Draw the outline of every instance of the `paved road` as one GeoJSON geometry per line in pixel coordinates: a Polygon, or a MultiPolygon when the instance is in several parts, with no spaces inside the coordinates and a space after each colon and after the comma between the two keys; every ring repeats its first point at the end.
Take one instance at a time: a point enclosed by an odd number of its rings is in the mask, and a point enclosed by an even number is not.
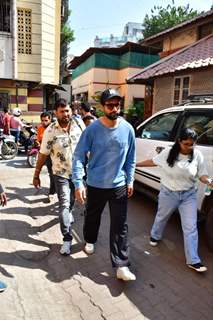
{"type": "Polygon", "coordinates": [[[132,268],[137,276],[137,281],[130,283],[124,283],[116,280],[109,259],[108,230],[109,220],[107,207],[104,211],[96,254],[88,257],[82,250],[83,246],[82,228],[83,218],[83,208],[78,205],[74,208],[75,222],[73,230],[74,241],[71,257],[61,257],[58,252],[62,241],[59,230],[57,211],[57,203],[51,204],[46,203],[47,183],[47,178],[45,170],[42,176],[43,188],[37,192],[31,184],[33,170],[28,168],[23,157],[19,157],[13,161],[0,161],[0,179],[6,185],[9,199],[8,207],[1,209],[0,236],[0,278],[8,283],[8,289],[0,295],[0,320],[77,320],[81,319],[90,320],[102,319],[113,320],[138,320],[142,319],[159,320],[163,319],[174,320],[188,319],[193,320],[213,320],[213,254],[208,251],[205,244],[205,238],[201,227],[200,234],[200,253],[208,267],[208,273],[200,275],[189,269],[185,266],[183,250],[182,236],[178,217],[173,217],[166,230],[164,242],[157,248],[150,248],[148,241],[150,228],[153,220],[156,205],[151,201],[140,194],[135,194],[129,204],[129,222],[132,268]]]}

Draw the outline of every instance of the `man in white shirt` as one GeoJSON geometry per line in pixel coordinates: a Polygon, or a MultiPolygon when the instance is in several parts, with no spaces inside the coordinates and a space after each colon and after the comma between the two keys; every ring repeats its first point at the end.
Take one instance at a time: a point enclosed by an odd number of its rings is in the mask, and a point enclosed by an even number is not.
{"type": "Polygon", "coordinates": [[[72,114],[71,109],[65,99],[60,99],[55,106],[55,114],[57,118],[57,121],[51,124],[45,131],[43,137],[39,154],[33,179],[33,183],[36,188],[40,188],[40,172],[48,156],[50,155],[52,162],[52,167],[54,180],[59,201],[59,210],[60,226],[63,237],[63,244],[60,251],[61,255],[69,255],[71,252],[71,245],[72,237],[71,233],[72,217],[72,209],[75,201],[74,192],[74,186],[71,179],[72,165],[72,156],[79,139],[84,126],[83,122],[78,122],[72,118],[72,114]]]}

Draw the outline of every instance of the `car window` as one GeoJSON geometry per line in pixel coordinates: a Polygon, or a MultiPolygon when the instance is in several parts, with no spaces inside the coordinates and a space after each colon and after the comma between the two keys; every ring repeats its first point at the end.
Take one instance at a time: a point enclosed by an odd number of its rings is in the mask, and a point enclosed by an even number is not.
{"type": "Polygon", "coordinates": [[[183,127],[186,128],[186,127],[194,129],[198,134],[198,139],[197,143],[199,144],[206,145],[213,145],[213,112],[206,112],[204,113],[198,113],[186,115],[186,118],[183,127]]]}
{"type": "Polygon", "coordinates": [[[179,114],[179,112],[169,112],[171,113],[167,113],[159,115],[154,118],[153,118],[145,124],[140,127],[137,133],[137,137],[139,138],[146,139],[159,140],[168,141],[170,137],[171,133],[176,121],[179,114]]]}

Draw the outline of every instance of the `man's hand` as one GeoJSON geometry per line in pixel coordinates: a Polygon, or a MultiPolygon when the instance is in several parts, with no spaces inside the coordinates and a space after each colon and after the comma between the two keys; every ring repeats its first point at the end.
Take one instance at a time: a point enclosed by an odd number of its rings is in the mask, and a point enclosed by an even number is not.
{"type": "Polygon", "coordinates": [[[45,163],[46,159],[47,159],[47,155],[43,154],[39,152],[38,157],[36,164],[36,166],[33,179],[33,184],[37,190],[38,189],[39,189],[41,185],[40,178],[39,176],[42,168],[45,163]]]}
{"type": "Polygon", "coordinates": [[[33,180],[33,184],[36,189],[39,189],[41,185],[40,179],[39,176],[37,176],[35,177],[34,175],[33,180]]]}
{"type": "Polygon", "coordinates": [[[129,199],[133,194],[133,190],[134,192],[133,186],[127,186],[127,194],[129,199]]]}
{"type": "Polygon", "coordinates": [[[75,197],[78,202],[82,204],[84,204],[86,199],[86,191],[84,187],[82,187],[75,190],[75,197]]]}
{"type": "Polygon", "coordinates": [[[0,205],[4,207],[6,204],[7,206],[7,198],[5,192],[2,192],[0,195],[0,205]]]}

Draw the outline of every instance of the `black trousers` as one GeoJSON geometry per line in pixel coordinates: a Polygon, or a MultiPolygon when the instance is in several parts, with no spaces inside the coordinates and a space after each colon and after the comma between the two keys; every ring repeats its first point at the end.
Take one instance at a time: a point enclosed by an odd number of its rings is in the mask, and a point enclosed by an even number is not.
{"type": "Polygon", "coordinates": [[[52,165],[52,161],[49,155],[46,159],[46,162],[45,163],[48,170],[49,177],[50,181],[49,194],[52,195],[56,193],[55,184],[53,176],[52,165]]]}
{"type": "Polygon", "coordinates": [[[84,225],[83,229],[84,237],[85,241],[89,243],[95,243],[97,240],[101,219],[101,215],[105,206],[107,202],[109,203],[110,215],[110,251],[112,266],[115,267],[129,266],[129,251],[128,236],[127,213],[127,187],[125,186],[109,189],[104,189],[87,186],[87,201],[85,215],[84,225]]]}

